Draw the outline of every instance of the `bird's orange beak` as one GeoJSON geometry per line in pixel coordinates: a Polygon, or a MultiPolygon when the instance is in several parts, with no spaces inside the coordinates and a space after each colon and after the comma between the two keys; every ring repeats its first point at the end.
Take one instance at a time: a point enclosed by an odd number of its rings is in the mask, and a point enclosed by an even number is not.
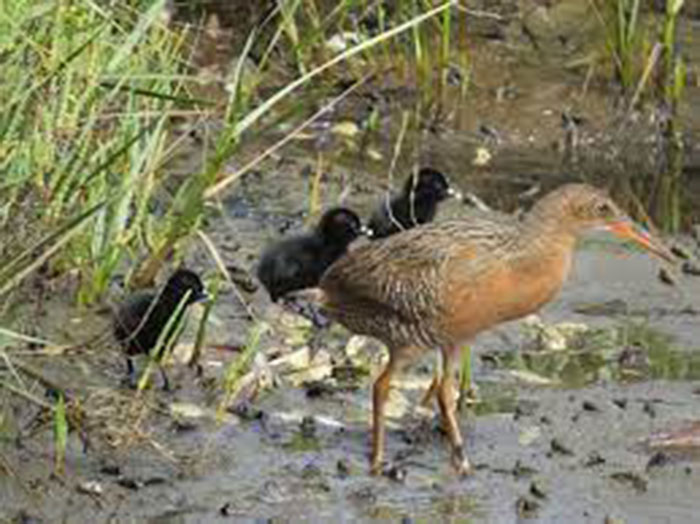
{"type": "Polygon", "coordinates": [[[670,262],[675,262],[676,260],[674,256],[661,240],[651,234],[646,230],[631,220],[625,219],[613,222],[607,225],[606,229],[612,232],[619,237],[624,239],[631,240],[635,242],[654,254],[670,262]]]}

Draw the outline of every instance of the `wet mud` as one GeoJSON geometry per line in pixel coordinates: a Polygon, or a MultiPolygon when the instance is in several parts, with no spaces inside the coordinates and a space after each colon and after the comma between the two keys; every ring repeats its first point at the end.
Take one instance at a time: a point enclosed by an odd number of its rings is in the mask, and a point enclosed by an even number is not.
{"type": "MultiPolygon", "coordinates": [[[[433,410],[416,407],[430,380],[435,358],[428,356],[397,381],[390,400],[386,476],[368,476],[370,386],[384,356],[382,347],[334,328],[315,340],[311,326],[269,302],[250,275],[263,245],[309,222],[310,188],[319,154],[339,150],[321,182],[324,205],[341,200],[367,217],[388,184],[386,169],[397,125],[396,104],[381,111],[386,126],[371,142],[377,156],[360,147],[344,147],[347,136],[332,133],[329,147],[315,130],[245,176],[213,204],[205,229],[232,272],[236,287],[224,286],[210,316],[200,378],[176,355],[168,370],[177,387],[171,394],[152,389],[139,396],[119,386],[124,365],[115,345],[106,342],[84,349],[23,348],[16,354],[56,382],[71,385],[69,391],[87,414],[86,439],[70,432],[64,475],[54,475],[53,436],[50,418],[41,407],[46,388],[36,387],[37,402],[25,403],[6,393],[0,398],[11,415],[0,423],[0,518],[14,522],[203,522],[229,520],[260,522],[390,521],[567,522],[691,522],[700,508],[700,319],[700,277],[675,270],[672,286],[659,279],[660,263],[603,236],[588,237],[577,252],[573,272],[558,298],[533,318],[500,327],[479,337],[472,346],[478,400],[459,414],[474,475],[459,480],[449,466],[446,440],[433,410]],[[227,365],[239,357],[248,340],[252,314],[268,326],[248,375],[250,386],[239,400],[223,407],[221,385],[227,365]]],[[[654,221],[672,232],[668,241],[697,248],[691,226],[699,222],[700,122],[698,83],[688,85],[684,126],[684,160],[671,185],[663,185],[654,125],[631,125],[621,131],[606,86],[594,86],[581,98],[581,76],[561,67],[573,52],[549,49],[546,64],[521,59],[520,37],[482,38],[474,52],[475,87],[466,101],[456,99],[440,132],[423,133],[415,158],[443,170],[460,189],[473,192],[493,208],[511,212],[532,202],[522,195],[537,187],[544,191],[562,182],[581,179],[605,186],[634,214],[646,208],[654,221]],[[574,129],[562,123],[573,114],[580,123],[574,129]]],[[[75,284],[69,281],[39,306],[27,303],[19,329],[32,327],[43,338],[77,343],[104,333],[110,320],[105,316],[75,308],[68,299],[75,284]]],[[[214,266],[207,250],[194,246],[187,255],[187,264],[206,271],[214,266]]],[[[247,154],[231,160],[232,172],[277,138],[274,131],[247,154]]],[[[353,120],[364,102],[356,99],[333,116],[335,123],[353,120]]],[[[697,60],[700,27],[692,16],[683,27],[694,39],[688,53],[697,60]]],[[[172,170],[184,175],[197,167],[196,154],[175,160],[172,170]]],[[[441,209],[439,220],[466,212],[461,205],[451,201],[441,209]]],[[[541,41],[562,41],[531,22],[541,41]]],[[[186,353],[195,335],[189,328],[179,349],[186,353]]],[[[587,33],[570,30],[570,48],[587,33]]]]}

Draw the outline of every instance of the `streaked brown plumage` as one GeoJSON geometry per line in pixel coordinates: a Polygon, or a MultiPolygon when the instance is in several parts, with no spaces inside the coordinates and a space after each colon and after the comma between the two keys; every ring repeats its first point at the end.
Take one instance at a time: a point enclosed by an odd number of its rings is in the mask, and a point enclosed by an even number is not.
{"type": "Polygon", "coordinates": [[[554,298],[569,272],[576,240],[587,229],[602,228],[637,242],[658,255],[671,260],[672,256],[661,243],[636,226],[603,192],[584,184],[568,184],[543,197],[521,221],[475,216],[417,227],[380,241],[360,246],[340,259],[324,274],[320,286],[324,293],[324,311],[355,333],[375,337],[388,345],[390,362],[374,384],[372,472],[377,473],[381,469],[384,435],[384,408],[393,372],[411,363],[418,354],[430,349],[440,349],[443,355],[442,377],[437,388],[438,403],[452,447],[453,464],[461,474],[471,469],[462,446],[462,439],[456,418],[452,376],[459,353],[459,345],[492,326],[530,314],[554,298]]]}

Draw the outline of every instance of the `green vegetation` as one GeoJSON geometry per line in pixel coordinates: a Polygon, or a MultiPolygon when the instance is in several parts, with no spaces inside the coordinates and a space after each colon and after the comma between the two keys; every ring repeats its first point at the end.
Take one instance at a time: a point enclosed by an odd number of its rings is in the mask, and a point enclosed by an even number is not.
{"type": "MultiPolygon", "coordinates": [[[[351,1],[322,16],[313,2],[283,1],[246,37],[226,83],[228,98],[222,107],[220,101],[202,95],[201,83],[188,59],[193,53],[194,30],[165,24],[165,0],[134,5],[101,6],[90,2],[40,3],[25,1],[3,4],[0,20],[0,56],[4,78],[0,90],[4,110],[0,116],[1,168],[5,174],[0,185],[0,232],[8,241],[0,253],[0,295],[5,298],[29,275],[48,264],[56,271],[77,270],[81,281],[79,301],[88,304],[101,296],[115,271],[126,266],[132,268],[130,279],[136,287],[151,283],[166,258],[180,258],[187,240],[196,232],[205,213],[205,202],[244,174],[241,170],[223,180],[219,176],[247,133],[266,119],[289,117],[289,107],[276,114],[276,106],[300,88],[338,79],[337,63],[362,64],[365,75],[385,70],[381,54],[369,52],[379,44],[392,47],[391,39],[407,31],[413,30],[416,65],[428,77],[430,60],[420,51],[431,30],[450,31],[448,14],[434,25],[421,25],[434,16],[449,12],[449,2],[433,7],[427,2],[413,5],[408,18],[375,34],[354,33],[356,43],[333,55],[326,43],[332,34],[345,35],[351,1]],[[223,120],[223,130],[218,133],[199,170],[182,179],[168,172],[168,162],[183,149],[183,139],[174,133],[174,121],[185,119],[187,132],[213,116],[223,120]],[[277,74],[289,55],[295,67],[284,75],[300,74],[264,100],[255,90],[269,74],[277,74]],[[263,56],[254,67],[249,56],[253,48],[263,56]]],[[[442,37],[443,61],[449,50],[449,37],[442,37]]],[[[383,7],[377,6],[378,20],[386,20],[383,7]]]]}
{"type": "Polygon", "coordinates": [[[630,97],[632,107],[638,100],[652,77],[656,78],[656,100],[666,102],[673,110],[680,99],[685,83],[685,68],[684,63],[677,50],[677,20],[685,0],[670,0],[665,3],[665,9],[662,16],[656,18],[644,10],[649,8],[645,3],[638,0],[589,0],[596,16],[605,29],[606,47],[612,63],[616,78],[624,92],[630,97]]]}

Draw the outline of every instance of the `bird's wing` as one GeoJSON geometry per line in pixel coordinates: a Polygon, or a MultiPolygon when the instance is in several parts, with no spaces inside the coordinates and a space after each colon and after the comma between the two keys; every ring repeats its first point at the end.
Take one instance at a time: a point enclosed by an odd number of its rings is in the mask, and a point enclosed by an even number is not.
{"type": "Polygon", "coordinates": [[[152,305],[157,293],[151,290],[143,290],[130,294],[116,311],[114,318],[114,329],[118,339],[125,339],[133,336],[135,331],[139,330],[147,315],[151,313],[152,305]]]}
{"type": "Polygon", "coordinates": [[[424,225],[354,249],[331,266],[322,279],[321,286],[326,296],[326,305],[332,314],[334,310],[342,311],[365,310],[394,315],[402,321],[412,323],[441,314],[445,303],[443,295],[446,291],[445,286],[449,280],[447,273],[458,262],[460,266],[461,285],[467,287],[482,276],[489,268],[487,263],[515,237],[513,233],[515,225],[507,221],[503,223],[473,217],[468,220],[456,220],[424,225]]]}

